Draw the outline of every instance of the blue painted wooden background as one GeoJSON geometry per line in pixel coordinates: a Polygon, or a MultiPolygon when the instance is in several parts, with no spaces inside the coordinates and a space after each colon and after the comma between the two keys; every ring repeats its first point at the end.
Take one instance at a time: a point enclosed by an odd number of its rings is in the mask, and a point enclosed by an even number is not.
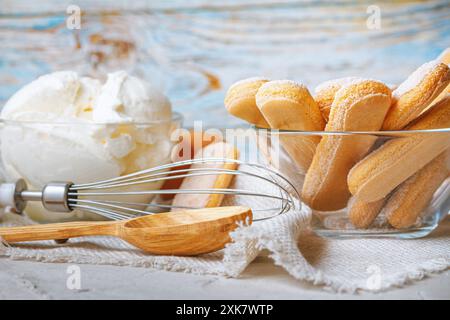
{"type": "Polygon", "coordinates": [[[88,75],[103,77],[107,71],[126,69],[153,82],[168,94],[176,110],[184,112],[188,126],[194,120],[203,120],[212,126],[230,126],[240,122],[226,115],[223,106],[223,96],[227,87],[236,80],[250,76],[261,75],[276,79],[292,79],[302,81],[312,88],[321,81],[344,76],[356,75],[379,79],[393,84],[401,82],[412,71],[423,62],[433,59],[445,48],[450,46],[450,2],[446,0],[426,1],[286,1],[261,0],[225,1],[221,0],[167,1],[17,1],[0,0],[0,106],[19,88],[41,74],[56,70],[73,69],[88,75]],[[82,11],[81,30],[73,30],[66,28],[67,6],[76,3],[82,11]],[[372,22],[378,9],[381,18],[379,28],[372,22]]]}

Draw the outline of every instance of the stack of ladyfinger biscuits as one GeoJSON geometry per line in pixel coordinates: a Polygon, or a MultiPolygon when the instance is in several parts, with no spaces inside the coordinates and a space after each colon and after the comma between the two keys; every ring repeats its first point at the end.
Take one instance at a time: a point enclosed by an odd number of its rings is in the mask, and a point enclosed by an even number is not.
{"type": "Polygon", "coordinates": [[[300,173],[305,175],[302,191],[302,201],[316,211],[336,211],[347,207],[349,219],[356,228],[368,228],[379,214],[383,213],[390,225],[396,228],[408,228],[415,224],[419,216],[429,204],[435,192],[450,175],[450,134],[436,131],[431,133],[421,130],[450,128],[450,50],[448,49],[436,59],[421,66],[394,90],[380,81],[353,77],[343,78],[325,82],[316,87],[314,97],[304,85],[288,80],[271,81],[264,78],[251,78],[239,81],[230,87],[225,97],[225,105],[229,113],[261,128],[303,131],[316,131],[317,135],[298,134],[294,135],[280,135],[280,144],[295,163],[300,173]],[[397,136],[391,139],[381,138],[368,134],[323,134],[323,131],[330,132],[381,131],[396,131],[397,136]]]}

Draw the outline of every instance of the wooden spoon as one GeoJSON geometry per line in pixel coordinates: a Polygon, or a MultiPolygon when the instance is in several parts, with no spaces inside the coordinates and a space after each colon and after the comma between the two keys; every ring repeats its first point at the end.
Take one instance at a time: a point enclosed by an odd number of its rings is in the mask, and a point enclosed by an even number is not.
{"type": "Polygon", "coordinates": [[[237,228],[237,222],[253,221],[251,208],[235,206],[231,206],[162,213],[140,217],[128,220],[101,222],[74,222],[36,225],[17,227],[0,228],[0,236],[7,242],[14,242],[70,238],[74,237],[103,235],[116,236],[149,253],[163,255],[182,255],[186,256],[195,255],[211,252],[221,249],[230,241],[229,232],[237,228]]]}

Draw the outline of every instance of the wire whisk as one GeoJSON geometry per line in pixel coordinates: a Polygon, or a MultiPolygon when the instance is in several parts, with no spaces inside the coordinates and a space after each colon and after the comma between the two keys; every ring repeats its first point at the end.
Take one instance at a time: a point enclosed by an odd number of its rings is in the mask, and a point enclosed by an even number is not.
{"type": "Polygon", "coordinates": [[[174,205],[156,200],[148,201],[148,197],[153,197],[164,194],[218,194],[241,199],[246,196],[247,202],[254,212],[254,221],[266,220],[296,208],[297,204],[295,198],[299,199],[298,192],[290,181],[280,173],[261,164],[245,162],[239,160],[222,158],[201,158],[174,162],[110,179],[95,182],[78,184],[69,182],[50,182],[40,191],[29,191],[23,179],[10,183],[0,184],[0,205],[12,207],[16,212],[21,212],[25,209],[27,201],[40,201],[47,210],[57,212],[69,212],[75,210],[80,210],[97,214],[105,218],[115,220],[129,219],[137,216],[157,213],[174,209],[197,209],[198,207],[174,205]],[[188,189],[161,189],[149,186],[169,180],[192,177],[200,177],[210,175],[233,175],[234,183],[228,188],[224,189],[210,188],[188,189]],[[206,166],[219,163],[234,163],[238,165],[237,169],[229,169],[206,166]],[[186,165],[205,164],[204,168],[200,166],[190,168],[186,165]],[[130,197],[138,197],[139,201],[129,201],[130,197]],[[238,182],[253,180],[247,185],[238,182]],[[254,191],[256,185],[260,191],[254,191]]]}

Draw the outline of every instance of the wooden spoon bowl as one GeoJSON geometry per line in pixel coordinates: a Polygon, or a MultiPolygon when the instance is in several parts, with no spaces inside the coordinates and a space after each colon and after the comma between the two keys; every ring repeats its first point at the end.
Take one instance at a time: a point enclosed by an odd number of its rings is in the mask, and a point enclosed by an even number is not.
{"type": "Polygon", "coordinates": [[[148,216],[131,220],[122,225],[122,234],[126,236],[126,241],[145,251],[156,254],[167,255],[196,255],[204,253],[216,251],[223,248],[231,240],[229,234],[237,227],[239,222],[251,221],[252,215],[250,208],[240,207],[217,207],[215,208],[209,208],[193,210],[179,211],[148,216]]]}

